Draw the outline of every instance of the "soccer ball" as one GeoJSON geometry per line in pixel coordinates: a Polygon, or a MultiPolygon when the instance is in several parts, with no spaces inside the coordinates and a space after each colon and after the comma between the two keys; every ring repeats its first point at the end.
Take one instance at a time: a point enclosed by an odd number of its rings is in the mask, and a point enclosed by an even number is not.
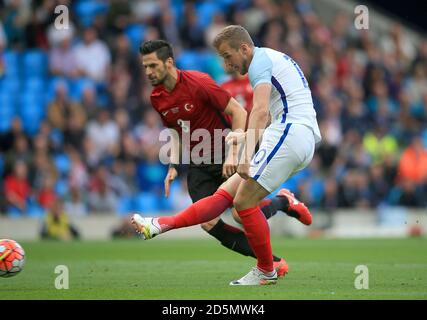
{"type": "Polygon", "coordinates": [[[25,253],[23,249],[16,241],[8,239],[0,239],[0,277],[11,277],[17,275],[23,268],[25,261],[25,253]]]}

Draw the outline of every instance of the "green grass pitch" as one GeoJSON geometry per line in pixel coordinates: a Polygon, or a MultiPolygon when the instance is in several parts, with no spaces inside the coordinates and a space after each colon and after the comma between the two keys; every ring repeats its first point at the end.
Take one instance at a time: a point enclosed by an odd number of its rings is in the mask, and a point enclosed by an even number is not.
{"type": "Polygon", "coordinates": [[[228,282],[244,275],[254,264],[255,260],[229,251],[213,240],[172,240],[159,238],[149,241],[131,240],[100,242],[22,242],[27,257],[25,269],[16,277],[0,279],[0,299],[188,299],[353,299],[427,299],[427,238],[365,240],[317,239],[299,239],[273,238],[273,252],[282,256],[289,262],[290,272],[274,286],[246,287],[229,287],[228,282]],[[69,290],[56,290],[54,283],[57,276],[54,272],[56,265],[66,265],[69,269],[69,290]],[[356,278],[355,269],[357,265],[367,265],[369,272],[369,289],[356,290],[354,283],[356,278]]]}

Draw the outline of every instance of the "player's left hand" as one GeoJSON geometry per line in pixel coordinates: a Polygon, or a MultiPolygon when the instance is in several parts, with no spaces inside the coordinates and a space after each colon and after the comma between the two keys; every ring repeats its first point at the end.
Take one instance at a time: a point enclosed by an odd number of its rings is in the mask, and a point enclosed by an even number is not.
{"type": "Polygon", "coordinates": [[[237,161],[233,161],[233,159],[229,160],[227,157],[227,160],[224,162],[223,167],[222,173],[223,177],[227,179],[229,178],[236,172],[237,168],[237,161]]]}
{"type": "Polygon", "coordinates": [[[222,176],[227,179],[231,177],[236,172],[238,164],[238,147],[233,145],[229,147],[228,153],[226,159],[223,165],[222,176]]]}
{"type": "Polygon", "coordinates": [[[250,164],[248,163],[240,163],[237,168],[237,172],[243,179],[248,180],[246,179],[250,178],[249,172],[250,164]]]}
{"type": "Polygon", "coordinates": [[[246,137],[246,133],[238,130],[230,132],[229,132],[225,138],[226,143],[229,145],[238,145],[245,141],[246,137]]]}

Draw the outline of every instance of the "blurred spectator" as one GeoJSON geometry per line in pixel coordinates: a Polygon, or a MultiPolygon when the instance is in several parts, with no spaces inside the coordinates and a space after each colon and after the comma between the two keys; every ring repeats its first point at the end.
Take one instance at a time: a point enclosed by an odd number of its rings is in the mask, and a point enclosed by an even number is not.
{"type": "Polygon", "coordinates": [[[37,201],[40,206],[45,209],[51,209],[54,204],[57,200],[58,197],[54,189],[55,181],[54,176],[50,174],[48,174],[44,176],[41,187],[37,192],[37,201]]]}
{"type": "Polygon", "coordinates": [[[25,28],[29,21],[31,13],[30,2],[22,0],[11,0],[6,3],[5,11],[3,12],[2,16],[4,23],[4,27],[6,35],[11,46],[16,47],[22,47],[23,44],[25,44],[25,28]]]}
{"type": "Polygon", "coordinates": [[[104,42],[99,39],[96,29],[88,27],[83,32],[83,42],[74,48],[79,71],[82,76],[86,76],[98,82],[107,82],[109,71],[109,67],[111,60],[110,51],[104,42]]]}
{"type": "Polygon", "coordinates": [[[74,32],[74,28],[71,24],[69,29],[58,30],[52,25],[50,30],[51,34],[49,35],[50,39],[51,47],[49,54],[49,68],[52,75],[59,76],[63,76],[67,77],[74,78],[78,76],[78,68],[76,51],[72,47],[72,43],[74,32]]]}
{"type": "Polygon", "coordinates": [[[28,168],[26,163],[20,159],[15,162],[13,173],[5,178],[3,187],[7,203],[8,208],[8,212],[17,212],[22,214],[26,212],[28,203],[30,199],[31,193],[31,188],[30,184],[28,180],[28,168]]]}
{"type": "Polygon", "coordinates": [[[179,20],[182,22],[179,28],[180,32],[180,36],[182,40],[184,46],[189,49],[199,49],[205,47],[204,32],[203,28],[199,25],[198,16],[195,8],[193,2],[187,1],[189,2],[184,2],[184,9],[183,18],[179,20]]]}
{"type": "Polygon", "coordinates": [[[416,184],[421,184],[427,177],[427,151],[424,147],[420,136],[415,136],[412,141],[412,142],[404,151],[399,162],[398,173],[397,177],[399,181],[408,181],[412,182],[416,184]]]}
{"type": "Polygon", "coordinates": [[[320,206],[325,209],[329,211],[338,208],[338,204],[337,185],[336,180],[331,178],[327,178],[325,179],[324,190],[323,195],[320,202],[320,206]]]}
{"type": "Polygon", "coordinates": [[[50,124],[53,128],[59,129],[63,132],[67,127],[67,121],[71,118],[83,124],[86,120],[86,116],[85,112],[80,104],[73,102],[69,101],[66,83],[60,82],[56,87],[54,100],[49,104],[48,109],[48,113],[47,117],[50,124]]]}
{"type": "Polygon", "coordinates": [[[22,123],[21,119],[18,117],[14,117],[11,124],[11,129],[7,132],[1,135],[0,136],[0,151],[2,151],[6,153],[12,149],[15,144],[15,141],[20,137],[26,140],[27,140],[27,146],[28,144],[28,140],[23,130],[22,123]]]}
{"type": "MultiPolygon", "coordinates": [[[[59,195],[68,195],[67,210],[71,214],[83,214],[95,208],[102,211],[123,212],[125,207],[138,206],[147,199],[160,203],[157,207],[169,208],[184,200],[185,185],[174,184],[177,200],[172,197],[164,204],[163,183],[166,168],[158,161],[159,135],[163,127],[158,115],[151,110],[150,95],[152,88],[146,78],[137,48],[143,40],[163,38],[173,43],[177,65],[208,73],[220,83],[227,78],[211,47],[212,38],[224,25],[241,24],[249,30],[257,46],[269,46],[289,54],[300,66],[309,82],[323,138],[311,166],[290,179],[289,184],[310,206],[333,211],[336,207],[376,207],[383,204],[421,206],[427,206],[427,179],[423,170],[426,161],[423,156],[427,147],[427,39],[422,33],[413,38],[407,27],[393,22],[388,30],[380,31],[374,26],[368,31],[356,30],[351,19],[353,12],[332,12],[327,16],[322,12],[313,11],[312,0],[294,1],[202,1],[138,0],[92,1],[94,13],[84,12],[79,5],[66,1],[70,11],[69,29],[59,30],[55,27],[53,9],[58,1],[1,0],[0,43],[0,175],[11,178],[17,161],[24,161],[29,167],[27,181],[31,190],[42,190],[48,176],[55,180],[54,191],[59,195]],[[100,179],[98,169],[103,164],[106,177],[100,179]],[[414,135],[421,136],[422,149],[419,141],[413,143],[414,135]]],[[[237,90],[234,94],[242,104],[252,104],[251,89],[245,77],[221,84],[229,91],[237,90]]],[[[51,201],[39,199],[36,192],[29,202],[28,214],[51,201]]]]}
{"type": "Polygon", "coordinates": [[[117,154],[118,150],[118,144],[120,140],[120,134],[119,129],[116,123],[111,120],[108,110],[100,109],[97,116],[96,120],[90,121],[87,127],[88,148],[87,152],[90,153],[95,164],[105,157],[117,154]]]}
{"type": "Polygon", "coordinates": [[[67,198],[66,199],[64,207],[65,207],[65,211],[69,214],[70,217],[79,217],[84,216],[88,214],[88,209],[86,203],[83,198],[84,197],[78,187],[71,187],[67,198]]]}
{"type": "Polygon", "coordinates": [[[95,119],[98,112],[101,107],[99,105],[97,99],[97,91],[95,86],[93,83],[89,83],[85,85],[84,86],[82,90],[81,102],[83,109],[85,112],[89,120],[91,120],[95,119]]]}
{"type": "MultiPolygon", "coordinates": [[[[6,34],[5,34],[2,22],[0,20],[0,53],[7,45],[7,41],[6,34]]],[[[0,75],[2,74],[1,72],[0,75]]]]}
{"type": "Polygon", "coordinates": [[[123,31],[128,24],[132,21],[133,17],[130,6],[129,1],[125,0],[114,0],[116,1],[111,1],[110,6],[107,17],[107,25],[109,26],[113,33],[117,33],[123,31]]]}
{"type": "Polygon", "coordinates": [[[112,172],[110,178],[110,185],[111,187],[119,197],[130,197],[138,192],[138,188],[136,182],[136,167],[134,163],[130,161],[125,162],[119,161],[115,161],[112,167],[112,172]]]}
{"type": "Polygon", "coordinates": [[[5,159],[5,171],[10,172],[14,166],[15,163],[20,160],[24,161],[26,163],[31,163],[33,156],[30,149],[28,140],[26,136],[22,134],[15,137],[14,144],[13,148],[9,150],[6,154],[5,159]]]}
{"type": "Polygon", "coordinates": [[[160,133],[163,128],[160,119],[159,115],[155,111],[150,109],[145,112],[142,119],[141,123],[137,125],[134,131],[137,142],[144,153],[153,148],[158,148],[159,143],[159,139],[160,133]]]}
{"type": "Polygon", "coordinates": [[[370,132],[366,133],[363,139],[363,143],[365,150],[369,153],[372,158],[374,162],[382,161],[387,155],[396,155],[398,152],[398,144],[395,138],[387,132],[387,127],[383,126],[377,126],[374,130],[374,132],[370,132]]]}
{"type": "Polygon", "coordinates": [[[229,70],[226,72],[231,75],[231,79],[223,83],[222,83],[221,87],[230,93],[230,95],[234,97],[246,110],[249,114],[252,109],[252,105],[253,91],[251,86],[247,75],[242,76],[240,73],[229,70]]]}
{"type": "Polygon", "coordinates": [[[347,172],[339,186],[338,191],[338,203],[339,207],[348,208],[352,207],[367,208],[370,206],[370,199],[371,195],[369,191],[368,184],[368,178],[365,172],[360,170],[356,170],[352,169],[347,172]]]}
{"type": "Polygon", "coordinates": [[[71,163],[68,183],[71,189],[82,190],[88,186],[89,178],[88,172],[86,166],[82,160],[81,156],[77,150],[70,148],[68,153],[70,158],[71,163]]]}
{"type": "Polygon", "coordinates": [[[101,213],[115,213],[117,209],[118,199],[111,187],[110,175],[107,167],[103,166],[99,166],[96,170],[94,175],[91,179],[90,184],[88,199],[89,203],[89,207],[92,212],[101,213]]]}
{"type": "Polygon", "coordinates": [[[47,213],[44,219],[41,231],[41,235],[42,239],[46,239],[67,241],[79,238],[79,233],[77,229],[70,223],[69,218],[67,214],[64,210],[63,201],[59,199],[57,199],[51,208],[47,213]]]}

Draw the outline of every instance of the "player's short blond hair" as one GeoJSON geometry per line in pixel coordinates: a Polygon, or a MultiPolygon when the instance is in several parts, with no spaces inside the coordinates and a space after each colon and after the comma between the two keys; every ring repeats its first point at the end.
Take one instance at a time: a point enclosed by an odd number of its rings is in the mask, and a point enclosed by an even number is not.
{"type": "Polygon", "coordinates": [[[218,50],[221,44],[225,42],[228,43],[231,48],[238,49],[241,44],[245,43],[251,46],[254,46],[253,40],[246,29],[239,25],[231,25],[224,28],[215,38],[213,42],[213,46],[218,50]]]}

